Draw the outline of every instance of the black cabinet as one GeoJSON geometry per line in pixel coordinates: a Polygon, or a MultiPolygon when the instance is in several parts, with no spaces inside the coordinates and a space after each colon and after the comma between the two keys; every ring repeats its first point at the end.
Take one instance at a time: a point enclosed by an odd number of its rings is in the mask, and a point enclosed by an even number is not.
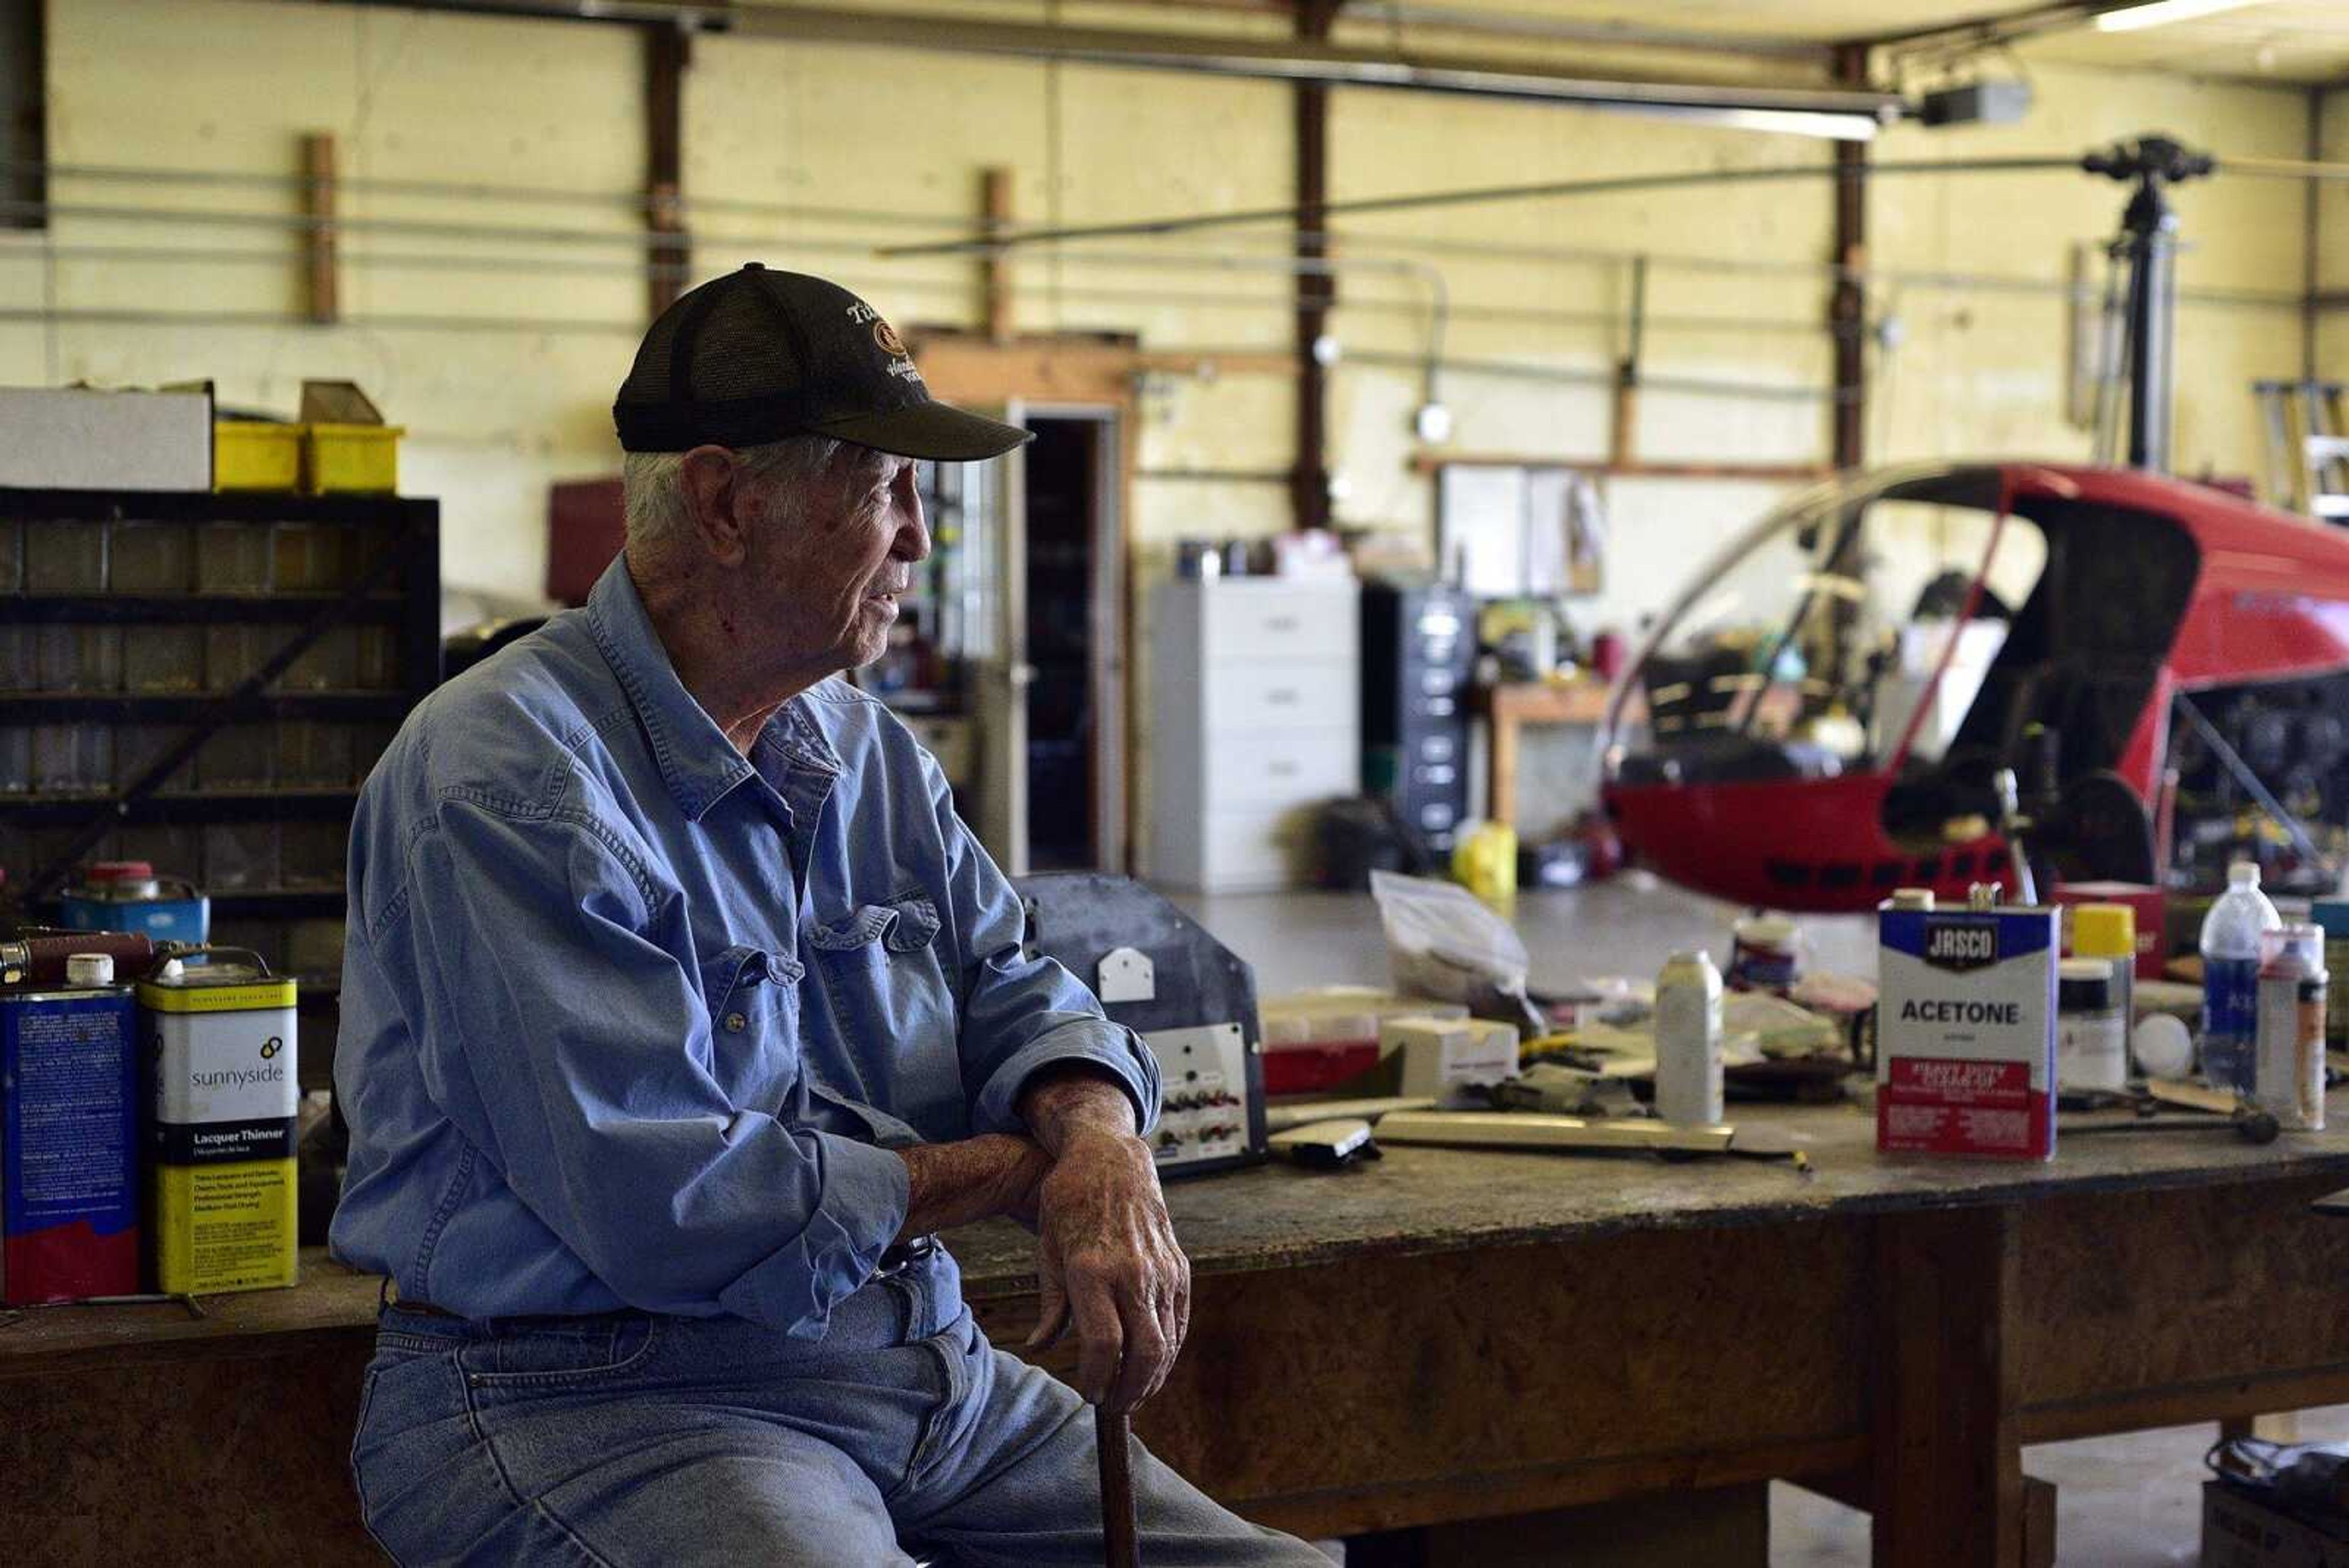
{"type": "Polygon", "coordinates": [[[1414,587],[1374,581],[1364,586],[1362,609],[1362,729],[1365,789],[1394,803],[1400,814],[1438,851],[1448,851],[1467,808],[1467,756],[1471,689],[1475,654],[1475,602],[1465,594],[1438,584],[1414,587]]]}

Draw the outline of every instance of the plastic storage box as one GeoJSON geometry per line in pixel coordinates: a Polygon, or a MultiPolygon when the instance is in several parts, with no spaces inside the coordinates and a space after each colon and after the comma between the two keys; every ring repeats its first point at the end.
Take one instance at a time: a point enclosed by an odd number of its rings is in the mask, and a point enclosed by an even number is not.
{"type": "Polygon", "coordinates": [[[378,425],[317,422],[304,426],[303,489],[309,493],[393,493],[398,489],[398,446],[405,428],[378,425]]]}
{"type": "Polygon", "coordinates": [[[213,423],[214,488],[219,491],[291,492],[296,490],[302,473],[303,428],[297,425],[243,421],[220,421],[213,423]]]}

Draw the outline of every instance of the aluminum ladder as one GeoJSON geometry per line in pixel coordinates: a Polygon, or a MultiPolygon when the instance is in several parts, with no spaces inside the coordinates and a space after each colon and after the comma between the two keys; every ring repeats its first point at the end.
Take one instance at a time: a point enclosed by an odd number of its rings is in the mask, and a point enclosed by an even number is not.
{"type": "Polygon", "coordinates": [[[2349,428],[2344,422],[2344,384],[2334,380],[2264,380],[2252,383],[2261,410],[2267,471],[2267,493],[2271,503],[2330,523],[2349,524],[2349,428]]]}

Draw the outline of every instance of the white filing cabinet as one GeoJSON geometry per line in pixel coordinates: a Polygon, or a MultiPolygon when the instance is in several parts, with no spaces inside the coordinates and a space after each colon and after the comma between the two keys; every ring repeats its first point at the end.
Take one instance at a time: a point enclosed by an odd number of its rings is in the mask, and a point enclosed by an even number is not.
{"type": "Polygon", "coordinates": [[[1270,889],[1297,881],[1311,805],[1360,793],[1359,586],[1355,581],[1263,577],[1174,580],[1162,587],[1155,606],[1149,731],[1153,764],[1153,876],[1173,886],[1209,891],[1270,889]]]}

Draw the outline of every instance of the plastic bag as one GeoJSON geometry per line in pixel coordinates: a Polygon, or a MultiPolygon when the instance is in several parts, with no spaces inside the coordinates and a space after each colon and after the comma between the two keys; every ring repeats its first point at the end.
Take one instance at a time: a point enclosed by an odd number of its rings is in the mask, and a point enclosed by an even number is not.
{"type": "Polygon", "coordinates": [[[1476,1005],[1480,999],[1496,992],[1505,996],[1523,996],[1530,961],[1526,948],[1511,925],[1463,888],[1452,883],[1372,870],[1370,880],[1388,944],[1392,984],[1402,993],[1476,1005]]]}

